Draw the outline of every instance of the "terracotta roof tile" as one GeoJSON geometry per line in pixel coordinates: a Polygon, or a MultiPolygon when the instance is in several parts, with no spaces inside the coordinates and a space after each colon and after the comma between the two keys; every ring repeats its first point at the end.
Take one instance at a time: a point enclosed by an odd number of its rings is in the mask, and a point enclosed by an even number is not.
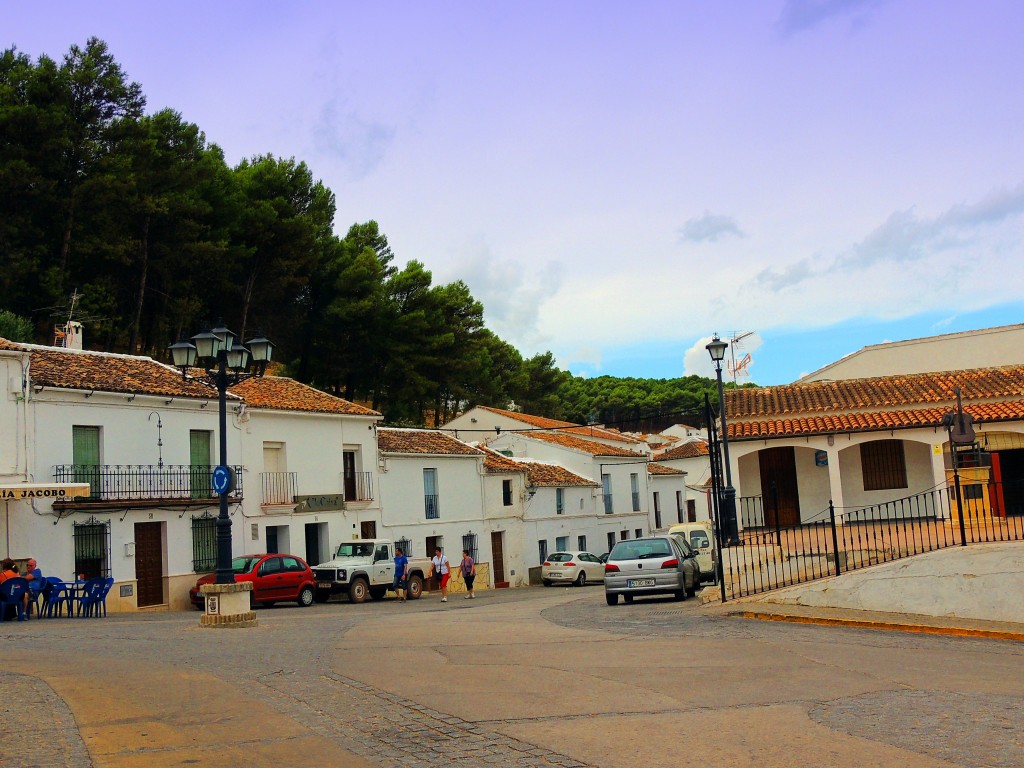
{"type": "Polygon", "coordinates": [[[988,422],[1024,419],[1024,366],[1005,366],[997,368],[904,375],[733,390],[725,393],[730,439],[759,439],[797,435],[888,430],[940,425],[942,416],[953,408],[956,400],[954,387],[961,387],[965,410],[981,422],[988,422]]]}
{"type": "Polygon", "coordinates": [[[565,468],[558,465],[539,462],[530,460],[522,462],[526,468],[529,484],[534,486],[547,487],[598,487],[598,483],[576,474],[565,468]]]}
{"type": "Polygon", "coordinates": [[[615,446],[610,446],[606,444],[582,438],[562,432],[531,432],[523,434],[525,437],[563,446],[596,456],[616,456],[640,458],[644,458],[643,454],[615,446]]]}
{"type": "Polygon", "coordinates": [[[685,471],[666,466],[653,462],[647,464],[648,474],[655,475],[686,475],[685,471]]]}
{"type": "Polygon", "coordinates": [[[692,458],[709,455],[709,451],[707,443],[700,441],[691,441],[678,446],[673,447],[655,455],[654,460],[658,461],[676,459],[692,458]]]}
{"type": "Polygon", "coordinates": [[[231,387],[230,391],[242,396],[248,405],[254,408],[273,409],[369,416],[380,416],[376,411],[321,391],[290,378],[271,376],[265,376],[245,380],[231,387]]]}
{"type": "Polygon", "coordinates": [[[26,345],[24,349],[30,352],[30,374],[33,384],[57,388],[89,390],[130,394],[145,394],[172,397],[216,398],[216,390],[209,384],[191,379],[185,380],[178,369],[146,357],[26,345]]]}
{"type": "Polygon", "coordinates": [[[618,430],[588,425],[581,425],[571,422],[558,420],[486,406],[476,406],[482,410],[520,421],[535,428],[556,430],[576,434],[587,437],[593,437],[629,443],[637,443],[641,442],[638,438],[622,433],[618,430]]]}
{"type": "Polygon", "coordinates": [[[486,472],[495,473],[525,472],[525,467],[515,460],[486,447],[481,448],[485,456],[484,461],[484,468],[486,472]]]}
{"type": "Polygon", "coordinates": [[[481,451],[449,435],[438,431],[391,428],[382,428],[377,430],[379,450],[384,453],[451,455],[469,455],[476,456],[483,455],[481,451]]]}

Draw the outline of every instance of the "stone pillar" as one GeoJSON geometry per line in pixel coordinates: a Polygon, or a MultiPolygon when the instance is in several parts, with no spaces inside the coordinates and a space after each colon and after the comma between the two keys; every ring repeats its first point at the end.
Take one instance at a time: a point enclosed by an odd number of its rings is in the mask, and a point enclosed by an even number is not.
{"type": "Polygon", "coordinates": [[[200,626],[220,628],[251,627],[257,625],[257,617],[250,604],[250,598],[253,586],[250,581],[228,584],[208,584],[200,586],[200,591],[205,597],[206,609],[200,620],[200,626]]]}
{"type": "MultiPolygon", "coordinates": [[[[828,446],[826,453],[827,457],[830,489],[830,497],[835,507],[839,510],[845,506],[844,501],[842,485],[842,477],[840,469],[840,451],[838,447],[828,446]]],[[[841,523],[843,519],[837,515],[837,522],[841,523]]]]}

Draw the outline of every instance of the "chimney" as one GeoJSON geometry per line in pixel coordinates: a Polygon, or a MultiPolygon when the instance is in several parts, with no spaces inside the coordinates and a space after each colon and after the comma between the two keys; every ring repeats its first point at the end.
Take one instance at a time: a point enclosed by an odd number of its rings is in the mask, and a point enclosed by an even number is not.
{"type": "Polygon", "coordinates": [[[57,326],[55,330],[54,346],[68,349],[83,350],[83,327],[81,323],[76,321],[69,321],[63,327],[57,326]]]}

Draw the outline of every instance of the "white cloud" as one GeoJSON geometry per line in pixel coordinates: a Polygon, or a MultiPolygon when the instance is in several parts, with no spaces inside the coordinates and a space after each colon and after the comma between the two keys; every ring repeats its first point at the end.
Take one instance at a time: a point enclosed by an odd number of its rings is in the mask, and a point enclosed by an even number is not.
{"type": "Polygon", "coordinates": [[[744,233],[732,217],[712,214],[706,210],[702,216],[689,219],[678,231],[679,241],[694,242],[715,242],[726,237],[746,237],[744,233]]]}
{"type": "MultiPolygon", "coordinates": [[[[696,375],[714,378],[716,374],[715,367],[706,346],[712,339],[711,335],[699,339],[684,353],[683,362],[684,375],[696,375]]],[[[735,356],[735,362],[740,364],[745,354],[751,354],[753,359],[753,352],[760,348],[763,342],[761,336],[754,331],[748,335],[744,332],[739,332],[734,334],[720,335],[724,340],[731,342],[732,337],[742,337],[736,343],[734,348],[727,348],[722,366],[723,379],[727,381],[733,379],[729,368],[735,356]]],[[[749,378],[740,373],[737,376],[737,382],[742,383],[749,378]]],[[[753,360],[747,367],[748,373],[753,364],[753,360]]]]}

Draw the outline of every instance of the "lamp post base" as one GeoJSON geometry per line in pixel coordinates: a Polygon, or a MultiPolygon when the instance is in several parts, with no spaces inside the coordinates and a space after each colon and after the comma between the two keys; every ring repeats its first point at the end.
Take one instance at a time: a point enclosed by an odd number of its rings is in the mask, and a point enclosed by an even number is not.
{"type": "Polygon", "coordinates": [[[250,598],[253,586],[249,581],[229,584],[208,584],[200,586],[200,593],[205,596],[206,609],[200,618],[200,627],[223,628],[257,627],[256,615],[250,604],[250,598]]]}

